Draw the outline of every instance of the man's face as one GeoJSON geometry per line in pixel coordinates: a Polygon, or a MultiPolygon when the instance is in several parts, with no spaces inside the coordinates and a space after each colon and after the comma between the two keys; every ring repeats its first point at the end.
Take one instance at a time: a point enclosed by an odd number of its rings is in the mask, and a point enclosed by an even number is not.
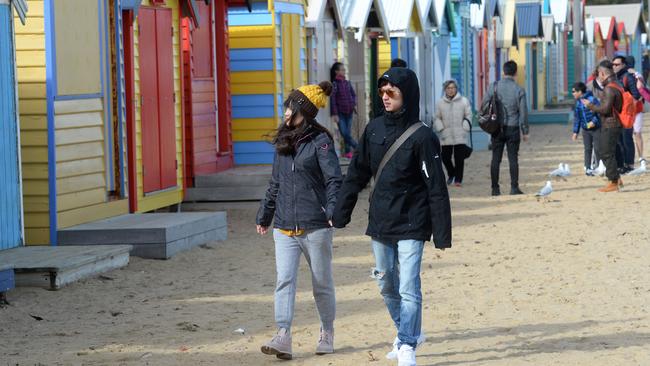
{"type": "Polygon", "coordinates": [[[581,98],[583,95],[584,94],[580,91],[575,89],[572,89],[572,93],[573,97],[577,100],[581,98]]]}
{"type": "Polygon", "coordinates": [[[397,87],[390,83],[388,83],[379,88],[379,94],[381,97],[386,111],[391,112],[398,111],[402,108],[403,104],[403,96],[401,92],[397,87]]]}
{"type": "Polygon", "coordinates": [[[598,80],[601,84],[607,81],[608,77],[608,75],[603,67],[599,67],[598,72],[598,80]]]}
{"type": "Polygon", "coordinates": [[[612,63],[613,69],[615,73],[617,73],[625,67],[625,66],[624,62],[620,59],[615,59],[612,63]]]}

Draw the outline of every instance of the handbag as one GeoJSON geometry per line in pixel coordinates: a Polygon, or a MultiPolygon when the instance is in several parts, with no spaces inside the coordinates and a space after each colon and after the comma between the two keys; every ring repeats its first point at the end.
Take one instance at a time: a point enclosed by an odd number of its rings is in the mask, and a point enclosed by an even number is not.
{"type": "Polygon", "coordinates": [[[479,127],[490,135],[494,135],[500,132],[502,127],[502,113],[497,95],[497,82],[494,82],[492,95],[486,104],[485,100],[478,115],[479,127]]]}
{"type": "Polygon", "coordinates": [[[472,124],[468,119],[464,119],[465,122],[466,120],[469,126],[469,130],[470,144],[469,146],[465,144],[465,154],[464,159],[466,159],[470,157],[473,151],[473,143],[472,128],[472,124]]]}

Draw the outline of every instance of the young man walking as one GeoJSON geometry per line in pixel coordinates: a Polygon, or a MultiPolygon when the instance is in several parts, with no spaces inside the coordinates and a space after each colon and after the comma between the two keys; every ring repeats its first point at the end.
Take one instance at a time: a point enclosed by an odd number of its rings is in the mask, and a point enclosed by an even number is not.
{"type": "Polygon", "coordinates": [[[618,82],[611,62],[605,60],[600,63],[598,69],[598,80],[600,84],[604,86],[603,94],[599,105],[592,104],[588,99],[582,99],[582,103],[592,111],[599,114],[601,122],[600,155],[606,167],[606,173],[609,183],[604,187],[599,189],[600,192],[610,192],[617,191],[622,184],[617,166],[616,157],[616,147],[622,131],[620,120],[616,112],[622,111],[623,101],[623,97],[621,93],[622,87],[618,82]]]}
{"type": "Polygon", "coordinates": [[[499,183],[499,171],[504,149],[507,149],[511,182],[510,195],[516,195],[523,194],[519,187],[519,173],[518,156],[521,138],[525,143],[528,139],[529,130],[527,104],[525,91],[516,83],[515,78],[517,74],[517,64],[513,61],[508,61],[503,66],[504,77],[489,88],[483,103],[489,102],[496,89],[498,105],[501,106],[502,126],[500,131],[492,135],[491,141],[492,149],[491,176],[492,196],[497,196],[501,194],[499,183]]]}
{"type": "Polygon", "coordinates": [[[449,198],[440,156],[441,148],[438,140],[433,131],[419,121],[419,87],[415,72],[405,68],[397,67],[386,71],[377,82],[385,113],[371,121],[367,126],[351,162],[334,211],[333,226],[341,229],[348,224],[359,193],[375,177],[374,189],[370,195],[369,222],[366,234],[372,238],[372,246],[376,264],[371,274],[377,281],[389,313],[397,329],[397,338],[394,343],[394,349],[387,357],[393,359],[396,353],[399,366],[416,366],[415,353],[421,333],[422,298],[420,286],[420,269],[425,241],[433,239],[436,248],[443,249],[451,247],[451,215],[449,198]],[[395,143],[399,148],[391,148],[395,143]]]}

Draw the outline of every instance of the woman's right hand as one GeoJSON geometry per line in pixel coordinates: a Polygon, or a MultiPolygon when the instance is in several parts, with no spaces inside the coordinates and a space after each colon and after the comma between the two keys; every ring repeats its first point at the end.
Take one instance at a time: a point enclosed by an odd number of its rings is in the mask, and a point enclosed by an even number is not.
{"type": "Polygon", "coordinates": [[[268,231],[268,226],[256,225],[256,229],[257,233],[261,235],[265,235],[268,231]]]}
{"type": "Polygon", "coordinates": [[[338,124],[339,120],[339,117],[337,116],[332,116],[331,118],[333,123],[338,124]]]}

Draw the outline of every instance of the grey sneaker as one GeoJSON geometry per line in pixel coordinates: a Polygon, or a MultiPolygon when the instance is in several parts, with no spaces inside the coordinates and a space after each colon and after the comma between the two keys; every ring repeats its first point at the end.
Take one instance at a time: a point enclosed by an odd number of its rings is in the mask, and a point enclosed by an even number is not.
{"type": "Polygon", "coordinates": [[[320,336],[315,353],[318,355],[330,354],[334,352],[333,345],[333,338],[334,340],[333,332],[328,332],[321,329],[320,336]]]}
{"type": "Polygon", "coordinates": [[[292,360],[292,350],[291,343],[292,345],[291,334],[284,328],[280,328],[275,336],[271,340],[261,347],[261,352],[265,354],[271,355],[275,355],[277,358],[285,360],[292,360]]]}

